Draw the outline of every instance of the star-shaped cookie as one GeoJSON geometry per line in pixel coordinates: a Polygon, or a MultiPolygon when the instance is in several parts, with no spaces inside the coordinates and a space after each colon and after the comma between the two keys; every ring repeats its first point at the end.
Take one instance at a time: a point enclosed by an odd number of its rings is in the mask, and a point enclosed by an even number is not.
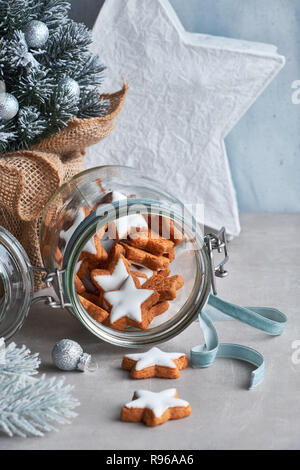
{"type": "Polygon", "coordinates": [[[142,421],[148,426],[155,426],[172,419],[179,419],[190,415],[192,410],[188,402],[178,398],[177,389],[173,388],[157,392],[142,390],[135,391],[132,401],[123,406],[121,413],[121,420],[128,422],[137,422],[142,421]]]}
{"type": "Polygon", "coordinates": [[[131,377],[135,379],[141,379],[153,377],[167,378],[174,379],[180,377],[180,371],[188,366],[188,359],[184,353],[175,353],[165,352],[156,347],[154,347],[144,353],[140,353],[128,354],[123,357],[122,364],[122,368],[131,372],[131,377]]]}
{"type": "Polygon", "coordinates": [[[111,291],[119,289],[122,285],[129,275],[129,269],[130,263],[123,255],[124,249],[121,245],[117,244],[111,249],[108,261],[107,269],[95,269],[91,271],[91,277],[92,281],[96,287],[103,291],[111,291]]]}
{"type": "Polygon", "coordinates": [[[151,310],[152,306],[158,302],[159,298],[159,293],[146,289],[137,288],[132,277],[129,275],[119,290],[104,293],[104,299],[109,306],[110,314],[108,321],[109,326],[122,331],[127,326],[133,326],[142,329],[146,329],[154,317],[153,313],[151,310]]]}
{"type": "Polygon", "coordinates": [[[174,275],[170,277],[165,276],[160,274],[154,274],[150,279],[146,280],[143,284],[143,288],[148,288],[154,290],[158,292],[160,296],[160,300],[172,300],[176,298],[176,294],[177,290],[181,288],[184,284],[183,278],[179,275],[174,275]]]}
{"type": "Polygon", "coordinates": [[[121,257],[117,262],[114,269],[112,273],[108,272],[106,274],[97,272],[98,270],[94,270],[92,273],[92,278],[95,283],[105,291],[109,291],[119,289],[128,276],[129,275],[124,262],[121,257]]]}

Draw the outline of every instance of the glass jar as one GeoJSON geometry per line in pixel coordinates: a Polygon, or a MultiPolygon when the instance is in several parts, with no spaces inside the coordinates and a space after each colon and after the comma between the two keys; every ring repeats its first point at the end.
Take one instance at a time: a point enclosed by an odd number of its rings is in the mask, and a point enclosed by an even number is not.
{"type": "MultiPolygon", "coordinates": [[[[226,275],[224,265],[228,259],[225,232],[224,228],[217,234],[204,235],[192,212],[174,197],[169,194],[156,182],[132,168],[117,166],[103,166],[82,172],[60,187],[49,202],[44,211],[41,224],[40,237],[40,245],[44,267],[32,267],[26,254],[16,239],[4,229],[0,229],[0,335],[9,338],[20,328],[26,317],[33,299],[33,269],[44,270],[46,285],[54,289],[57,298],[51,295],[47,297],[47,302],[53,307],[65,308],[78,318],[93,334],[103,340],[120,346],[135,347],[163,342],[178,334],[191,323],[204,306],[211,291],[215,292],[215,275],[222,277],[226,275]],[[80,302],[75,286],[74,278],[78,265],[78,260],[96,234],[105,230],[113,224],[119,228],[124,221],[128,224],[132,217],[147,221],[158,222],[157,233],[164,224],[170,232],[164,238],[180,236],[183,240],[176,248],[175,260],[170,264],[171,274],[181,274],[185,285],[178,291],[176,299],[171,302],[168,310],[154,319],[146,330],[131,327],[121,331],[99,322],[91,317],[80,302]],[[215,268],[213,261],[213,249],[225,254],[224,259],[215,268]]],[[[107,252],[111,249],[112,240],[109,236],[101,242],[107,252]]],[[[42,299],[38,297],[33,301],[42,299]]]]}

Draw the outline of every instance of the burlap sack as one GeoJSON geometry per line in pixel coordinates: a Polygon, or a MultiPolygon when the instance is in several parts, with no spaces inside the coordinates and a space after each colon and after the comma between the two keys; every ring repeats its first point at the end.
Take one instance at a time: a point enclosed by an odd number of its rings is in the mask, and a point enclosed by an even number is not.
{"type": "MultiPolygon", "coordinates": [[[[33,266],[42,266],[42,262],[39,241],[39,233],[40,217],[44,207],[52,195],[61,185],[83,169],[83,157],[86,147],[94,144],[108,135],[114,127],[114,120],[120,111],[125,98],[128,86],[126,81],[121,90],[113,94],[105,95],[110,101],[110,108],[107,116],[87,119],[75,119],[69,122],[67,126],[58,133],[43,140],[30,151],[25,150],[0,155],[0,224],[12,233],[21,243],[28,255],[33,266]]],[[[35,290],[44,287],[40,275],[35,275],[35,290]]]]}

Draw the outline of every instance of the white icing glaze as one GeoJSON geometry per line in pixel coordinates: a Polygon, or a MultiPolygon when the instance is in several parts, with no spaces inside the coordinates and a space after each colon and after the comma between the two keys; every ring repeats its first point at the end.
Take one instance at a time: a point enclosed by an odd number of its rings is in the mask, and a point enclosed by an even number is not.
{"type": "Polygon", "coordinates": [[[139,390],[135,392],[137,399],[134,400],[125,405],[128,408],[144,408],[151,409],[154,413],[156,417],[162,416],[165,411],[169,408],[178,407],[188,407],[189,403],[186,401],[175,397],[176,393],[176,388],[168,389],[159,392],[154,392],[143,390],[139,390]]]}
{"type": "MultiPolygon", "coordinates": [[[[114,221],[118,235],[119,239],[125,238],[129,232],[131,228],[135,228],[135,227],[148,229],[148,225],[145,219],[142,215],[138,214],[134,214],[122,217],[114,221]]],[[[112,202],[121,201],[127,199],[127,196],[117,191],[112,191],[112,202]]]]}
{"type": "Polygon", "coordinates": [[[110,315],[110,323],[113,323],[125,316],[139,323],[142,321],[141,305],[154,291],[146,289],[137,289],[131,276],[128,277],[123,284],[120,290],[108,292],[104,295],[105,300],[112,305],[112,309],[110,315]]]}
{"type": "MultiPolygon", "coordinates": [[[[61,231],[60,236],[61,239],[65,240],[65,241],[67,245],[68,242],[71,238],[73,234],[82,221],[85,220],[86,216],[84,210],[84,208],[80,208],[80,209],[77,213],[73,222],[72,226],[65,231],[63,230],[61,231]]],[[[94,255],[98,253],[97,252],[94,241],[94,240],[93,236],[86,244],[82,250],[86,252],[94,255]]]]}
{"type": "Polygon", "coordinates": [[[112,274],[106,275],[102,275],[94,276],[94,281],[105,291],[110,291],[118,289],[122,286],[123,282],[127,279],[128,275],[124,262],[121,257],[118,261],[112,274]]]}
{"type": "Polygon", "coordinates": [[[144,353],[126,354],[128,355],[124,356],[137,362],[135,366],[136,370],[141,370],[147,367],[153,366],[155,365],[168,367],[172,368],[176,368],[174,361],[185,355],[184,353],[172,353],[161,351],[158,347],[153,347],[148,351],[144,353]]]}

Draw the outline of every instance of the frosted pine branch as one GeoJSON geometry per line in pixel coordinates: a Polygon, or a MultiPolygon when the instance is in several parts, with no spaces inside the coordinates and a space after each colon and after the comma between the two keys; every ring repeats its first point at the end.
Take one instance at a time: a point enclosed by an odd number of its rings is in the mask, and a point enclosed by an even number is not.
{"type": "Polygon", "coordinates": [[[106,115],[110,102],[110,101],[102,97],[97,93],[92,90],[82,93],[81,100],[79,104],[79,108],[78,117],[81,118],[93,117],[106,115]]]}
{"type": "Polygon", "coordinates": [[[0,385],[0,428],[11,437],[15,435],[22,437],[32,436],[43,436],[45,432],[56,430],[53,423],[65,424],[78,415],[72,410],[80,404],[70,393],[73,387],[68,385],[64,387],[64,379],[57,379],[55,378],[47,379],[43,376],[39,379],[31,379],[29,384],[20,387],[21,376],[16,380],[11,376],[10,381],[6,378],[0,385]]]}
{"type": "Polygon", "coordinates": [[[87,102],[84,94],[89,91],[99,94],[99,88],[103,81],[103,72],[105,68],[97,56],[91,53],[89,47],[92,41],[92,36],[90,32],[83,24],[79,24],[69,19],[68,14],[70,3],[64,0],[0,0],[0,78],[5,84],[7,93],[11,94],[19,101],[19,113],[9,121],[12,128],[9,134],[0,128],[0,153],[30,148],[44,138],[59,131],[75,117],[88,118],[96,116],[102,116],[109,110],[108,106],[87,102]],[[49,36],[46,42],[38,48],[31,47],[26,38],[25,28],[32,19],[43,22],[49,31],[49,36]],[[62,82],[68,78],[75,80],[80,87],[81,96],[68,97],[62,89],[62,82]]]}
{"type": "Polygon", "coordinates": [[[0,337],[0,430],[12,437],[16,435],[23,437],[30,436],[43,436],[46,431],[56,430],[54,423],[62,424],[69,423],[77,414],[72,410],[80,404],[71,394],[72,387],[64,384],[64,379],[51,378],[47,380],[44,375],[39,379],[32,376],[37,374],[40,361],[37,354],[33,354],[24,346],[17,348],[14,342],[5,349],[4,341],[0,337]]]}
{"type": "Polygon", "coordinates": [[[14,132],[8,132],[4,131],[5,127],[0,125],[0,152],[4,152],[6,149],[10,141],[14,140],[15,136],[16,138],[16,133],[14,132]]]}
{"type": "Polygon", "coordinates": [[[68,12],[72,5],[68,2],[60,0],[45,0],[43,1],[36,1],[36,5],[38,12],[38,16],[39,20],[45,22],[50,30],[63,24],[67,21],[66,13],[68,12]]]}
{"type": "MultiPolygon", "coordinates": [[[[4,356],[5,358],[5,362],[0,363],[0,388],[3,376],[12,375],[10,376],[24,375],[31,376],[37,374],[40,361],[37,353],[35,354],[31,354],[31,351],[24,345],[18,349],[15,343],[11,343],[6,347],[4,356]]],[[[0,391],[1,394],[1,388],[0,391]]]]}

